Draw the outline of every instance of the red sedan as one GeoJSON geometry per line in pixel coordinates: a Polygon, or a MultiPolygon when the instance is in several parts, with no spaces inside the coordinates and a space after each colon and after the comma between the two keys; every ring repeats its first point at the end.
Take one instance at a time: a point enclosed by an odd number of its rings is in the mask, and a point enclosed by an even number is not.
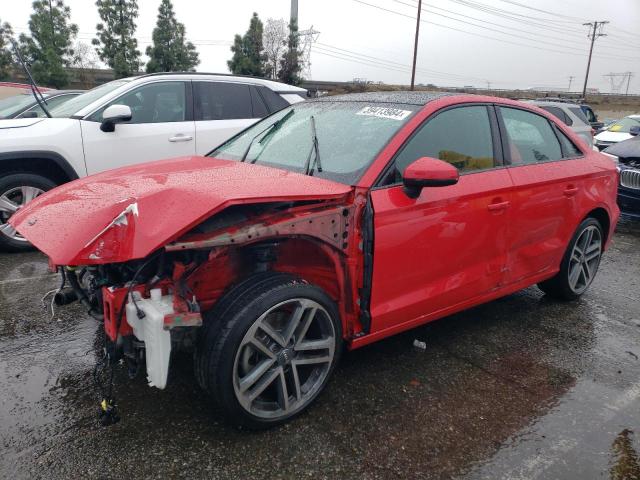
{"type": "Polygon", "coordinates": [[[350,350],[535,284],[550,296],[570,300],[581,296],[591,284],[618,219],[616,167],[610,159],[590,149],[571,130],[537,107],[499,98],[463,95],[395,92],[348,95],[295,104],[255,124],[204,157],[181,158],[113,170],[63,185],[37,198],[10,220],[15,228],[49,257],[63,277],[56,302],[82,301],[90,314],[104,322],[109,362],[124,358],[133,375],[144,362],[150,385],[165,388],[172,350],[193,351],[196,379],[232,421],[259,429],[286,421],[307,408],[324,388],[344,346],[350,350]]]}

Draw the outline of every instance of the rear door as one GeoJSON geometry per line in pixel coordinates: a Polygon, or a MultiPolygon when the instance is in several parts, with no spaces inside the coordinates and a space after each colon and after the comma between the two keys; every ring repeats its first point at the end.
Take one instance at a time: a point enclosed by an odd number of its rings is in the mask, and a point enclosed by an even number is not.
{"type": "Polygon", "coordinates": [[[405,323],[418,323],[439,312],[469,303],[500,288],[503,281],[507,249],[507,232],[511,198],[511,179],[503,164],[497,124],[492,106],[483,105],[467,105],[453,107],[437,113],[420,126],[398,153],[382,185],[370,191],[374,214],[374,241],[371,307],[372,331],[392,330],[405,323]],[[418,198],[412,199],[405,194],[401,182],[401,173],[410,163],[426,155],[452,163],[460,170],[460,179],[456,185],[436,188],[424,188],[418,198]]]}
{"type": "Polygon", "coordinates": [[[589,172],[589,165],[584,160],[582,152],[547,118],[525,109],[501,106],[497,109],[503,133],[504,148],[509,166],[508,170],[513,182],[513,206],[509,232],[508,283],[517,283],[557,268],[575,228],[580,214],[580,198],[585,195],[585,177],[589,172]]]}
{"type": "Polygon", "coordinates": [[[124,94],[81,121],[85,158],[88,174],[92,174],[117,167],[156,160],[195,154],[195,132],[190,97],[191,83],[183,81],[159,81],[140,86],[124,94]],[[128,105],[132,111],[132,118],[129,122],[117,124],[113,132],[102,132],[100,128],[103,110],[113,104],[128,105]]]}
{"type": "Polygon", "coordinates": [[[196,152],[200,155],[204,155],[237,133],[264,117],[269,113],[266,105],[252,85],[236,83],[215,81],[194,81],[194,103],[196,138],[196,152]]]}

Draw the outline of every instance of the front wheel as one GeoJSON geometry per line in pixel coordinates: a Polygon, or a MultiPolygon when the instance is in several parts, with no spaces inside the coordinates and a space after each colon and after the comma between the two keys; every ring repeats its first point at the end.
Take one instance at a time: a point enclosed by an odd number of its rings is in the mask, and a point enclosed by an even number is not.
{"type": "Polygon", "coordinates": [[[15,173],[0,178],[0,249],[7,251],[15,252],[26,251],[32,249],[31,244],[14,229],[8,222],[12,215],[31,201],[38,196],[56,186],[52,181],[39,175],[27,173],[15,173]]]}
{"type": "Polygon", "coordinates": [[[539,284],[539,288],[552,297],[567,300],[574,300],[583,294],[593,282],[599,266],[603,250],[603,232],[600,224],[595,218],[586,218],[578,227],[566,251],[562,261],[560,271],[552,278],[539,284]]]}
{"type": "Polygon", "coordinates": [[[238,298],[220,300],[227,306],[222,314],[214,308],[206,322],[223,322],[218,329],[210,329],[211,336],[202,339],[196,363],[203,366],[202,377],[208,391],[234,423],[253,428],[267,428],[289,420],[309,407],[324,388],[337,362],[341,348],[341,327],[336,304],[322,289],[290,275],[274,274],[273,279],[257,276],[255,282],[249,281],[243,288],[229,291],[229,295],[237,295],[238,298]]]}

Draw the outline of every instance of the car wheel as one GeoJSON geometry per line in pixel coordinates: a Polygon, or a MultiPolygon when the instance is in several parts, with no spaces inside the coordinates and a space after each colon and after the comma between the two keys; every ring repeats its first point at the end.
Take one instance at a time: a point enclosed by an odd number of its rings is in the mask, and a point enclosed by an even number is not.
{"type": "Polygon", "coordinates": [[[48,179],[38,175],[26,173],[15,173],[0,178],[0,248],[6,251],[18,252],[32,249],[32,245],[8,223],[9,218],[18,210],[35,198],[45,192],[55,187],[55,183],[48,179]]]}
{"type": "Polygon", "coordinates": [[[539,288],[552,297],[567,300],[572,300],[577,298],[585,292],[593,281],[599,266],[602,254],[604,235],[600,224],[595,218],[587,218],[579,226],[571,241],[563,258],[559,272],[552,278],[538,284],[539,288]]]}
{"type": "Polygon", "coordinates": [[[341,326],[336,304],[322,289],[291,275],[274,273],[253,277],[231,291],[222,299],[224,310],[215,308],[205,316],[205,323],[220,325],[216,330],[211,328],[196,354],[196,365],[200,365],[201,382],[223,410],[226,418],[238,425],[259,429],[275,426],[291,419],[309,407],[324,388],[338,360],[342,345],[341,326]]]}

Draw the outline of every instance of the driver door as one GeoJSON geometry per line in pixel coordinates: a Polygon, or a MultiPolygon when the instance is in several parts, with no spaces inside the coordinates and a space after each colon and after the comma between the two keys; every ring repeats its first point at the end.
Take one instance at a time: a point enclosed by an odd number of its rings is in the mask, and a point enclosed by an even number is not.
{"type": "Polygon", "coordinates": [[[371,304],[372,332],[401,330],[454,310],[459,309],[501,288],[505,279],[512,182],[503,164],[495,113],[490,105],[473,105],[450,108],[434,115],[421,125],[396,156],[388,184],[372,190],[371,196],[374,212],[374,242],[371,304]],[[412,199],[404,193],[400,174],[408,164],[425,155],[453,163],[461,173],[458,183],[452,186],[424,188],[418,198],[412,199]]]}
{"type": "Polygon", "coordinates": [[[151,161],[182,156],[195,155],[195,128],[191,105],[191,83],[183,81],[161,81],[141,86],[123,95],[80,122],[81,126],[86,165],[88,174],[93,174],[118,167],[151,161]],[[112,104],[128,105],[132,111],[132,118],[129,122],[117,124],[113,132],[101,132],[102,111],[112,104]]]}

